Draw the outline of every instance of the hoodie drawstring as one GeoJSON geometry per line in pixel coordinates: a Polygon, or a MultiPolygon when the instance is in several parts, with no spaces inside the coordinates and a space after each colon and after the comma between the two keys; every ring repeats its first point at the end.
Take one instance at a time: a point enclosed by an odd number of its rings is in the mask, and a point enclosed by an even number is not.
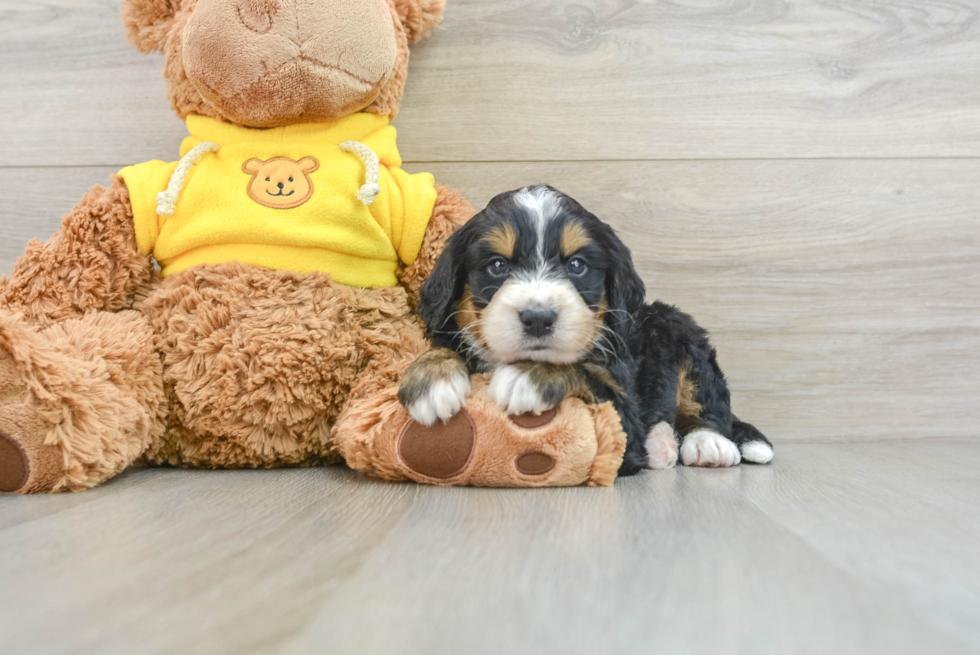
{"type": "Polygon", "coordinates": [[[186,176],[191,166],[202,156],[208,152],[216,152],[221,148],[218,144],[211,142],[202,142],[188,152],[179,162],[170,179],[167,189],[157,194],[157,214],[161,216],[172,216],[175,212],[175,207],[186,176]]]}
{"type": "Polygon", "coordinates": [[[365,183],[358,192],[357,197],[366,206],[372,204],[375,198],[381,191],[379,183],[380,173],[380,162],[376,153],[364,144],[357,141],[346,141],[339,144],[340,149],[346,152],[352,152],[360,157],[364,164],[366,170],[365,175],[365,183]]]}

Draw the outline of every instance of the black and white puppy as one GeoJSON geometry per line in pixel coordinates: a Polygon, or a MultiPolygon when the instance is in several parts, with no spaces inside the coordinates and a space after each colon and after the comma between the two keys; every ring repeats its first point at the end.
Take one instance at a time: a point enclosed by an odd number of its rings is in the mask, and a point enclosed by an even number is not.
{"type": "Polygon", "coordinates": [[[433,273],[422,288],[419,309],[436,347],[418,359],[406,372],[398,397],[415,420],[427,426],[450,418],[464,406],[470,390],[469,375],[478,372],[492,372],[489,395],[510,414],[542,413],[572,394],[592,402],[612,401],[620,415],[628,442],[620,475],[631,475],[644,468],[669,468],[680,458],[685,465],[725,467],[744,461],[767,464],[774,454],[770,443],[756,428],[732,416],[728,387],[706,333],[691,317],[664,303],[644,304],[645,286],[633,266],[631,254],[612,229],[571,198],[548,186],[535,186],[501,194],[451,237],[433,273]]]}

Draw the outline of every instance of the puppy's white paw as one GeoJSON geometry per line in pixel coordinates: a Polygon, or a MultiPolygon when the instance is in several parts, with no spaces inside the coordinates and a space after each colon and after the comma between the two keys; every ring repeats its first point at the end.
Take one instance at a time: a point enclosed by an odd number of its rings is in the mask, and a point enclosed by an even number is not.
{"type": "Polygon", "coordinates": [[[773,448],[769,445],[762,441],[752,441],[741,444],[740,450],[743,461],[759,464],[768,464],[773,458],[773,448]]]}
{"type": "Polygon", "coordinates": [[[687,466],[714,467],[730,467],[740,463],[741,457],[739,450],[735,443],[714,431],[707,429],[699,429],[685,436],[680,449],[681,460],[687,466]]]}
{"type": "Polygon", "coordinates": [[[554,404],[548,403],[542,398],[530,376],[516,367],[505,365],[495,370],[487,391],[497,405],[512,415],[518,415],[528,413],[539,414],[553,408],[554,404]]]}
{"type": "Polygon", "coordinates": [[[435,381],[415,400],[408,405],[406,409],[415,421],[425,426],[431,426],[438,420],[447,421],[455,415],[464,407],[471,390],[470,377],[462,373],[456,373],[446,378],[435,381]]]}
{"type": "Polygon", "coordinates": [[[653,427],[647,435],[646,446],[648,457],[647,468],[658,470],[673,468],[678,460],[678,449],[674,431],[671,425],[667,422],[660,422],[653,427]]]}

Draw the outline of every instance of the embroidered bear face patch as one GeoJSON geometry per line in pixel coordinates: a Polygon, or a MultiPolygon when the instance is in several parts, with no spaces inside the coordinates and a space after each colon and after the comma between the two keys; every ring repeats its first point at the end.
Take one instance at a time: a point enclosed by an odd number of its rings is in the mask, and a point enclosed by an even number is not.
{"type": "Polygon", "coordinates": [[[313,157],[305,157],[298,161],[285,157],[275,157],[264,161],[257,158],[250,159],[242,165],[242,171],[252,176],[247,189],[250,198],[261,205],[276,209],[288,209],[297,207],[307,202],[313,193],[313,184],[308,175],[319,168],[319,161],[313,157]]]}

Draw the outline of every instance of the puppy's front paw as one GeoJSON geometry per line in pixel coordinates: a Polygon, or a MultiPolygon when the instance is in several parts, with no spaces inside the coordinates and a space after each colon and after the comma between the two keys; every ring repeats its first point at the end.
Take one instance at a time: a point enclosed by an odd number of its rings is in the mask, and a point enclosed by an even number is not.
{"type": "Polygon", "coordinates": [[[517,415],[529,413],[540,414],[556,406],[557,402],[544,398],[541,390],[532,377],[530,373],[514,366],[506,365],[495,370],[488,389],[489,396],[503,409],[512,415],[517,415]]]}
{"type": "Polygon", "coordinates": [[[436,349],[421,356],[407,370],[399,389],[399,400],[413,419],[424,426],[430,426],[439,421],[447,421],[455,415],[464,407],[471,390],[470,378],[464,363],[451,351],[444,349],[436,349]]]}
{"type": "Polygon", "coordinates": [[[741,456],[738,448],[731,440],[712,430],[702,428],[688,434],[684,437],[680,450],[681,461],[687,466],[714,467],[719,468],[735,466],[741,462],[741,456]]]}

